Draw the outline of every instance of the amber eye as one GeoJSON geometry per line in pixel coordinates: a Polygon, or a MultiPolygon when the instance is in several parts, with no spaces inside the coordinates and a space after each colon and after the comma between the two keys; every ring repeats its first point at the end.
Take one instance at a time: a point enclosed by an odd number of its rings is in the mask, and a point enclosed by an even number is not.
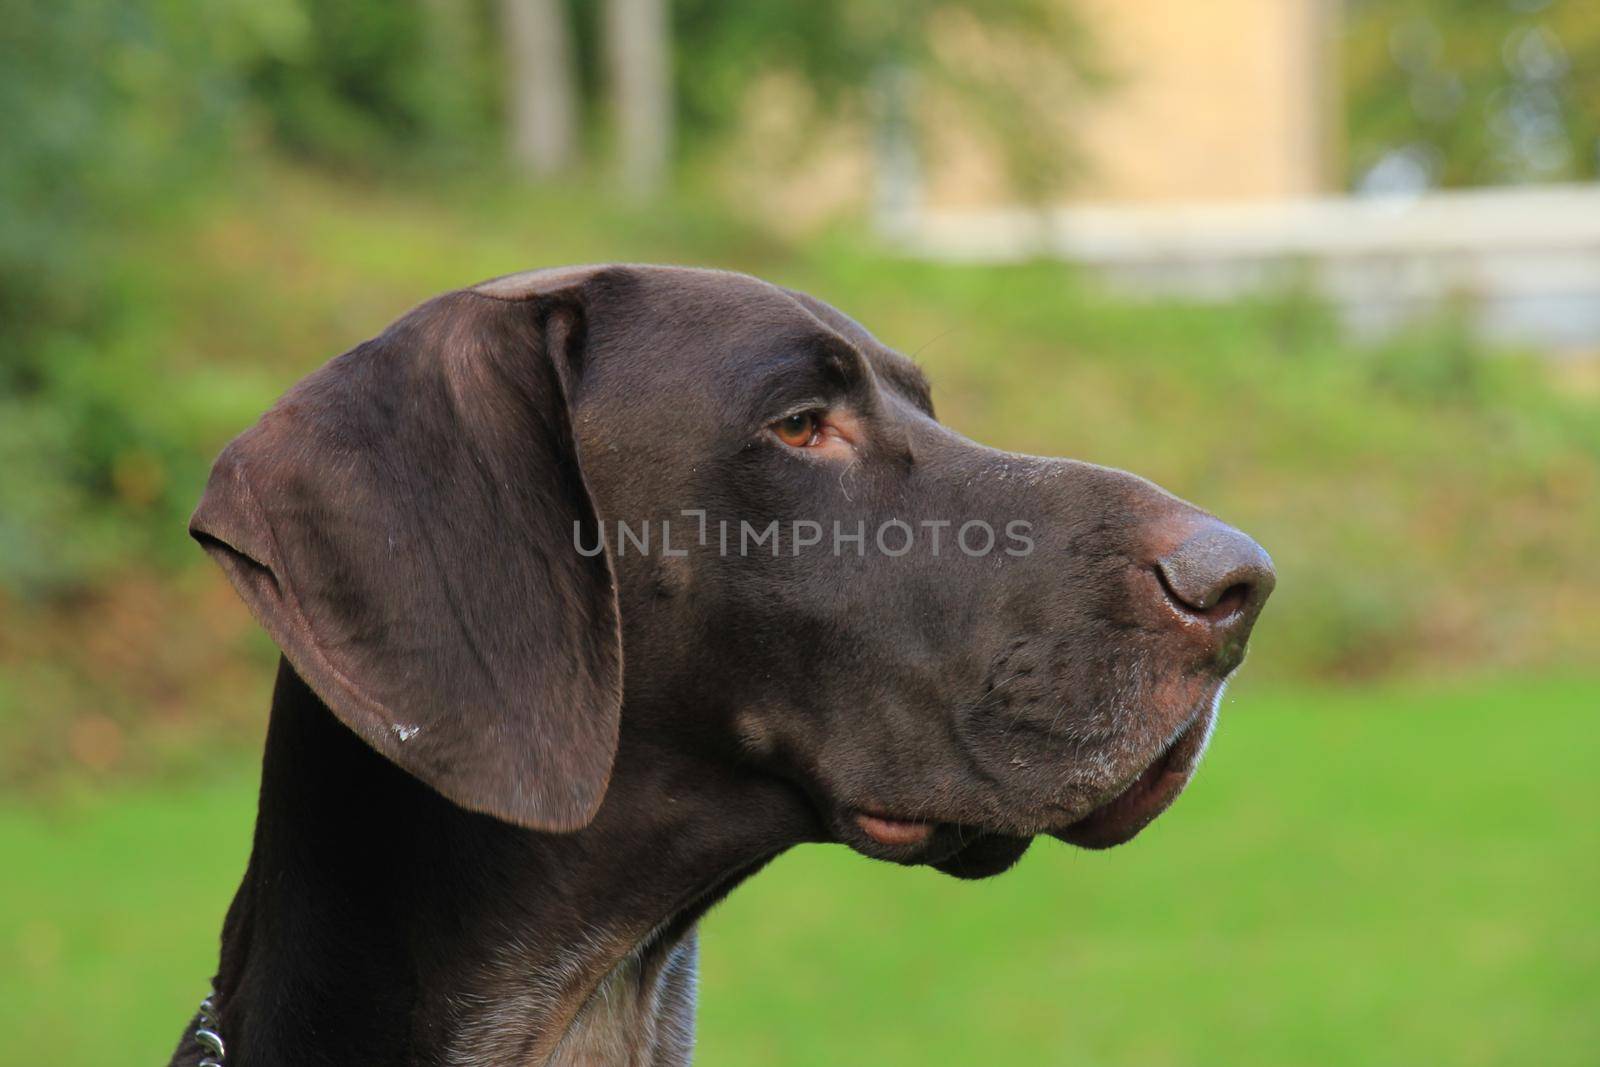
{"type": "Polygon", "coordinates": [[[815,444],[820,434],[820,419],[817,413],[809,411],[788,416],[772,424],[773,431],[784,444],[797,448],[803,448],[815,444]]]}

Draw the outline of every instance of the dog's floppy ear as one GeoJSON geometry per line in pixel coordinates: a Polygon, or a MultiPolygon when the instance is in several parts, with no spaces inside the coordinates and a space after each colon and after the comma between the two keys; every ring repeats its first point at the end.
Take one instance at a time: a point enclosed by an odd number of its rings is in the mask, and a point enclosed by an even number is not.
{"type": "Polygon", "coordinates": [[[566,396],[583,358],[585,272],[546,272],[445,295],[412,311],[377,338],[335,359],[301,382],[220,455],[190,526],[297,671],[341,720],[382,754],[456,803],[532,829],[563,832],[587,825],[603,799],[618,741],[622,668],[615,578],[606,553],[584,555],[576,546],[597,544],[597,519],[579,462],[566,396]]]}

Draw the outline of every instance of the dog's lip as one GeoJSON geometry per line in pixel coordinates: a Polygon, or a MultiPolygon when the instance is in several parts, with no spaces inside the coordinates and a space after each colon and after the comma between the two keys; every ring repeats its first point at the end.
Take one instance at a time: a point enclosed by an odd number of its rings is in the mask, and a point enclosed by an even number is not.
{"type": "Polygon", "coordinates": [[[939,824],[932,822],[902,819],[858,808],[853,815],[853,820],[858,828],[869,838],[880,845],[891,848],[904,848],[924,845],[931,839],[939,824]]]}
{"type": "Polygon", "coordinates": [[[1209,702],[1150,763],[1120,792],[1068,826],[1050,832],[1053,836],[1068,843],[1091,849],[1107,848],[1127,842],[1170,806],[1191,778],[1209,738],[1216,712],[1209,702]]]}

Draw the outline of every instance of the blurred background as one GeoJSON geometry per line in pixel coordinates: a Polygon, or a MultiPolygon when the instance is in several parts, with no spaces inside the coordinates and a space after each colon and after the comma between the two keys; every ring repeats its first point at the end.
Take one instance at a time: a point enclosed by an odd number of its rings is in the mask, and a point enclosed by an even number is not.
{"type": "Polygon", "coordinates": [[[214,968],[217,930],[247,853],[274,651],[184,532],[212,456],[293,381],[435,292],[526,267],[606,260],[671,261],[746,270],[828,299],[928,368],[945,422],[993,445],[1130,467],[1250,531],[1276,556],[1280,583],[1200,778],[1174,810],[1126,849],[1092,855],[1041,842],[1013,874],[975,886],[811,846],[780,860],[704,924],[700,1064],[1236,1064],[1240,1062],[1594,1064],[1600,1043],[1600,326],[1600,7],[1582,0],[591,0],[2,0],[0,15],[0,975],[0,1064],[163,1062],[214,968]]]}

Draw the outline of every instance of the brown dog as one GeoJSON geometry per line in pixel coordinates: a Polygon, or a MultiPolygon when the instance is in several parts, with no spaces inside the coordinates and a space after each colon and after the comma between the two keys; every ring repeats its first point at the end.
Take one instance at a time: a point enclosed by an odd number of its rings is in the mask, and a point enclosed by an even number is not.
{"type": "Polygon", "coordinates": [[[186,1031],[174,1064],[400,1064],[687,1063],[692,1045],[696,921],[711,904],[781,851],[804,841],[840,841],[868,855],[974,878],[1006,870],[1040,833],[1092,848],[1127,841],[1183,788],[1210,734],[1216,702],[1275,579],[1267,555],[1249,538],[1134,476],[1086,464],[994,452],[938,424],[919,369],[827,304],[740,275],[668,268],[599,267],[527,273],[436,298],[304,380],[220,456],[191,528],[284,652],[267,744],[253,856],[223,930],[216,999],[186,1031]]]}

